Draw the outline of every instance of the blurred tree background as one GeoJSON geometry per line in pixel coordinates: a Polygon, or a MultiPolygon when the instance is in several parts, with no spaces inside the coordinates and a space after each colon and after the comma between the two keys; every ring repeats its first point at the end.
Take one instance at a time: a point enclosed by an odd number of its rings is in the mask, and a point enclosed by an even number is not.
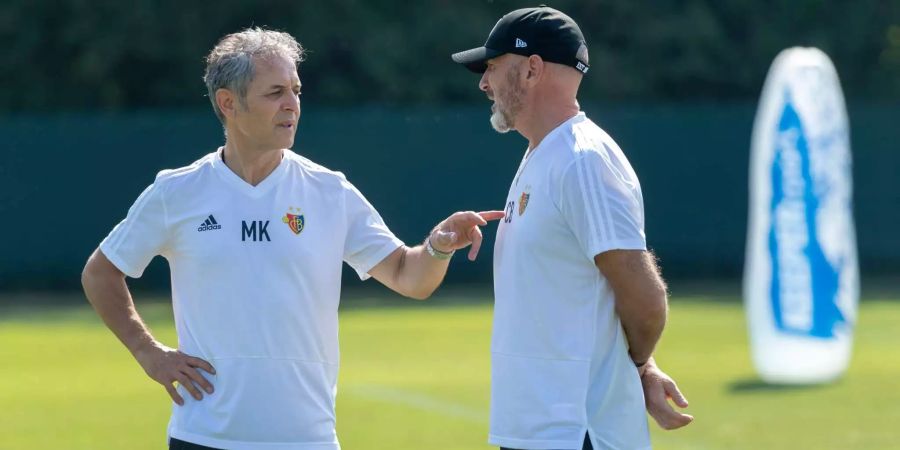
{"type": "MultiPolygon", "coordinates": [[[[448,54],[482,44],[494,22],[505,12],[531,3],[499,1],[399,0],[266,1],[86,0],[4,0],[0,6],[0,37],[5,68],[0,73],[0,112],[40,112],[64,110],[122,111],[149,108],[176,108],[206,106],[202,81],[203,57],[222,35],[250,26],[262,26],[291,32],[309,49],[308,61],[301,68],[306,100],[336,105],[379,103],[406,105],[465,103],[482,99],[471,78],[447,75],[454,68],[448,54]]],[[[585,98],[623,101],[756,98],[769,65],[780,49],[795,45],[818,46],[833,58],[849,98],[900,100],[900,1],[894,0],[656,0],[652,1],[612,0],[579,1],[563,0],[550,4],[576,18],[588,40],[592,68],[581,93],[585,98]]]]}

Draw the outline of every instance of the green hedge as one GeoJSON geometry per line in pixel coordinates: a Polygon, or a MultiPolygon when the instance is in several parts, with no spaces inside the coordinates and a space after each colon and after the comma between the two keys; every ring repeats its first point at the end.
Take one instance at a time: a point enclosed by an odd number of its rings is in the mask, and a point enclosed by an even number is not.
{"type": "MultiPolygon", "coordinates": [[[[504,1],[396,0],[265,1],[225,0],[202,2],[163,0],[4,0],[0,6],[0,36],[5,69],[0,72],[0,112],[79,110],[127,110],[147,107],[205,107],[202,58],[222,35],[256,24],[292,32],[312,52],[302,70],[307,101],[340,105],[360,103],[433,104],[479,100],[475,78],[450,64],[449,53],[482,43],[493,23],[506,11],[533,3],[504,1]]],[[[900,100],[900,2],[893,0],[824,1],[820,0],[659,0],[651,1],[618,0],[566,1],[550,2],[579,21],[589,42],[592,69],[584,84],[583,96],[597,100],[753,98],[758,94],[768,66],[779,50],[794,45],[816,45],[833,56],[849,96],[900,100]]]]}
{"type": "MultiPolygon", "coordinates": [[[[160,169],[184,166],[217,147],[222,141],[221,129],[211,110],[150,112],[123,114],[70,114],[32,115],[0,120],[0,132],[6,145],[0,165],[0,250],[0,288],[76,287],[86,256],[126,213],[128,208],[160,169]]],[[[527,143],[517,134],[498,135],[489,127],[488,101],[477,107],[323,107],[308,105],[300,123],[295,150],[328,167],[344,172],[375,206],[398,237],[411,244],[419,242],[434,224],[456,210],[502,209],[510,183],[527,143]]],[[[667,104],[583,105],[588,115],[611,134],[627,154],[641,180],[645,203],[648,243],[660,257],[667,278],[737,277],[741,274],[746,234],[749,146],[755,103],[681,105],[667,104]]],[[[896,187],[896,171],[900,164],[900,128],[896,127],[900,106],[851,105],[852,142],[854,151],[855,209],[860,259],[864,275],[895,275],[900,267],[900,242],[895,231],[900,220],[900,191],[896,187]]],[[[446,283],[490,282],[495,225],[490,225],[478,262],[470,263],[463,257],[455,257],[446,283]]],[[[157,288],[167,284],[168,272],[158,261],[136,285],[157,288]]]]}

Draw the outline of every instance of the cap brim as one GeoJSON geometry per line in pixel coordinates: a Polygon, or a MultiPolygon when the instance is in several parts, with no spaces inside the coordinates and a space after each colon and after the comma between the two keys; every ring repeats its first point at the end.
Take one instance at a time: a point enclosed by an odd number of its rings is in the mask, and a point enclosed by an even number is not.
{"type": "Polygon", "coordinates": [[[487,70],[486,62],[490,59],[504,54],[504,52],[483,47],[476,48],[456,53],[451,55],[452,60],[457,63],[461,64],[471,71],[477,73],[483,73],[487,70]]]}

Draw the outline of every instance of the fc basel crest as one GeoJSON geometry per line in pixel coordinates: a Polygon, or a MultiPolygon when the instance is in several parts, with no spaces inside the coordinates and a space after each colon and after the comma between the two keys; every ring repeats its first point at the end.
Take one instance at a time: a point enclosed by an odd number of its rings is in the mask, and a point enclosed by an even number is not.
{"type": "Polygon", "coordinates": [[[295,208],[291,207],[284,217],[282,219],[283,222],[287,224],[293,233],[298,235],[303,231],[305,224],[305,217],[301,212],[299,208],[295,208]]]}
{"type": "Polygon", "coordinates": [[[527,207],[530,197],[530,193],[528,192],[528,188],[526,188],[526,191],[522,192],[519,201],[518,210],[519,216],[523,215],[527,207]]]}

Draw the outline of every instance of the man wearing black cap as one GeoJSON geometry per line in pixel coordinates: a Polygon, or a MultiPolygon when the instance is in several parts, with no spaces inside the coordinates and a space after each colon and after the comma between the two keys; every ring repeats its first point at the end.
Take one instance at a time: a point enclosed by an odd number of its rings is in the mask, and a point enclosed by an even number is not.
{"type": "Polygon", "coordinates": [[[651,448],[644,406],[663,429],[674,429],[690,423],[692,417],[672,409],[667,397],[683,408],[688,404],[673,381],[654,364],[652,352],[664,328],[667,312],[667,294],[653,255],[646,250],[642,194],[639,181],[623,152],[611,138],[580,111],[576,96],[582,77],[589,71],[588,49],[580,29],[572,19],[555,9],[543,7],[514,10],[497,21],[484,46],[452,55],[453,60],[482,75],[479,86],[493,102],[490,123],[499,133],[515,130],[528,140],[528,148],[510,187],[505,207],[507,215],[498,228],[494,259],[495,303],[492,343],[492,379],[490,443],[509,449],[640,449],[651,448]]]}

